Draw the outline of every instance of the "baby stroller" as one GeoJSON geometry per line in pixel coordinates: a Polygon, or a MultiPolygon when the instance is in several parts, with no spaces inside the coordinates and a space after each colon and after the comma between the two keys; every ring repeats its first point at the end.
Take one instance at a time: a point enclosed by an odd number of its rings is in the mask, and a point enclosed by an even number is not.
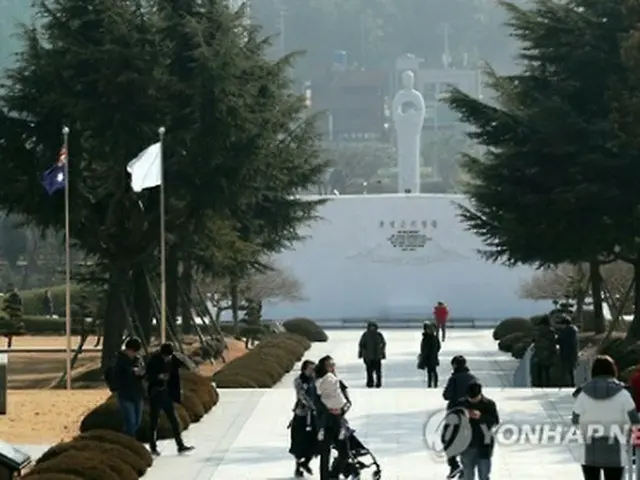
{"type": "Polygon", "coordinates": [[[380,466],[375,456],[355,435],[355,431],[347,425],[344,438],[339,439],[334,446],[334,450],[338,452],[343,452],[343,455],[339,455],[333,460],[330,471],[331,477],[337,479],[342,476],[347,479],[358,480],[362,479],[362,472],[373,467],[372,480],[380,480],[382,475],[380,466]]]}
{"type": "MultiPolygon", "coordinates": [[[[330,476],[337,479],[343,477],[353,480],[360,480],[362,477],[362,472],[373,467],[372,480],[380,480],[382,475],[381,468],[375,456],[355,435],[355,430],[350,427],[346,419],[344,419],[341,433],[338,439],[332,447],[339,454],[333,461],[330,468],[330,476]]],[[[341,387],[343,394],[347,400],[348,404],[347,411],[351,406],[351,401],[347,391],[348,387],[341,381],[341,387]]]]}

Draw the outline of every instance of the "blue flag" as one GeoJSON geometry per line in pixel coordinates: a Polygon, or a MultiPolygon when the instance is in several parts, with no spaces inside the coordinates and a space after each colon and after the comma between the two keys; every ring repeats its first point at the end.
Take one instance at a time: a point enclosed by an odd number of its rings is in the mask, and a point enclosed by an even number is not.
{"type": "Polygon", "coordinates": [[[56,164],[48,169],[43,173],[41,178],[41,182],[48,194],[51,195],[60,189],[64,189],[66,187],[65,164],[56,164]]]}
{"type": "Polygon", "coordinates": [[[51,167],[42,174],[41,182],[49,195],[51,195],[60,189],[64,189],[66,186],[66,171],[65,167],[68,157],[66,147],[63,146],[59,152],[58,161],[51,167]]]}

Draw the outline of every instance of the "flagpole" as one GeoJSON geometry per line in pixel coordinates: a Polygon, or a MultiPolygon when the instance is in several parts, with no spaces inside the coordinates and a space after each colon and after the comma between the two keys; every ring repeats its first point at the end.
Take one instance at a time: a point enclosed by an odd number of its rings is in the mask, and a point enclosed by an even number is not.
{"type": "Polygon", "coordinates": [[[64,171],[65,189],[65,198],[64,202],[65,206],[65,254],[66,280],[65,303],[66,350],[66,389],[70,392],[71,388],[71,269],[70,246],[70,222],[69,191],[70,187],[69,176],[69,164],[68,141],[70,130],[66,125],[62,128],[63,140],[63,145],[65,156],[64,171]]]}
{"type": "Polygon", "coordinates": [[[166,343],[166,305],[167,301],[166,294],[166,253],[165,230],[165,197],[163,172],[164,168],[163,161],[163,148],[164,136],[166,131],[164,127],[160,127],[158,130],[160,145],[160,244],[161,266],[161,320],[160,325],[161,343],[166,343]]]}

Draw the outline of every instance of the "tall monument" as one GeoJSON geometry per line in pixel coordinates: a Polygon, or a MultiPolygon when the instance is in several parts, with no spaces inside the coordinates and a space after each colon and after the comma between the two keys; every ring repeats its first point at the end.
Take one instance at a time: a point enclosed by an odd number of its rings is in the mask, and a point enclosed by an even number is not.
{"type": "Polygon", "coordinates": [[[394,97],[392,105],[392,116],[396,130],[398,167],[398,193],[420,193],[420,153],[421,135],[425,112],[425,103],[421,93],[414,89],[414,75],[410,70],[402,73],[402,83],[403,87],[394,97]]]}

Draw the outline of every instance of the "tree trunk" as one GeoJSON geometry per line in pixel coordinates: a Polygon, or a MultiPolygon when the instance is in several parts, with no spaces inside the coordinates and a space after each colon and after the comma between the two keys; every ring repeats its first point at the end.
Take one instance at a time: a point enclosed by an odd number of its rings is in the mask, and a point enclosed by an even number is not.
{"type": "Polygon", "coordinates": [[[176,318],[178,310],[179,284],[179,274],[178,269],[179,265],[177,253],[176,249],[172,247],[168,249],[166,261],[166,281],[167,305],[166,303],[167,328],[170,328],[170,324],[176,326],[176,318]]]}
{"type": "Polygon", "coordinates": [[[133,300],[133,310],[140,329],[140,333],[144,341],[147,345],[151,344],[153,312],[151,294],[148,287],[147,278],[144,270],[137,268],[132,272],[133,300]]]}
{"type": "Polygon", "coordinates": [[[634,308],[634,314],[633,319],[629,327],[626,339],[630,341],[635,340],[640,340],[640,284],[639,280],[640,274],[640,257],[636,257],[633,267],[634,267],[633,286],[634,298],[633,302],[634,308]]]}
{"type": "Polygon", "coordinates": [[[589,264],[589,278],[591,289],[591,295],[593,304],[595,333],[598,334],[605,333],[606,329],[603,309],[602,292],[602,285],[603,279],[600,270],[600,264],[596,261],[591,261],[589,264]]]}
{"type": "Polygon", "coordinates": [[[125,294],[130,281],[129,277],[128,268],[121,266],[115,266],[109,274],[109,282],[107,294],[106,307],[103,336],[103,346],[101,360],[101,364],[103,369],[110,365],[114,354],[121,348],[123,334],[127,324],[121,296],[125,294]]]}
{"type": "Polygon", "coordinates": [[[193,273],[191,263],[189,260],[185,260],[182,264],[182,271],[180,277],[180,289],[181,293],[180,298],[180,310],[182,322],[182,332],[186,335],[190,335],[194,333],[193,323],[192,306],[193,273]]]}
{"type": "Polygon", "coordinates": [[[239,294],[238,283],[236,279],[231,279],[229,293],[230,293],[231,307],[234,330],[236,334],[239,332],[239,294]]]}

